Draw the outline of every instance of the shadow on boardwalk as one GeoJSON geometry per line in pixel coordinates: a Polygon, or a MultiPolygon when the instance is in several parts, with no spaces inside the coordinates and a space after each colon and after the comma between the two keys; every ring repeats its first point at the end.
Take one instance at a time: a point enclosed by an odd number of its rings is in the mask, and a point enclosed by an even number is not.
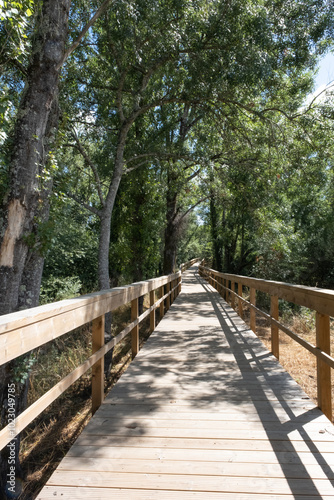
{"type": "Polygon", "coordinates": [[[183,291],[140,353],[121,378],[54,474],[38,498],[45,499],[57,494],[65,498],[72,498],[73,493],[99,498],[108,498],[113,494],[119,499],[153,499],[254,500],[334,498],[334,438],[330,433],[334,428],[309,399],[230,306],[192,270],[185,275],[183,291]],[[192,497],[182,496],[187,491],[192,497]]]}
{"type": "MultiPolygon", "coordinates": [[[[263,350],[263,344],[249,329],[234,310],[219,295],[198,276],[197,279],[202,285],[209,297],[213,308],[220,323],[226,339],[237,362],[240,372],[249,386],[250,379],[256,383],[257,391],[256,395],[249,393],[253,403],[263,424],[264,429],[273,428],[272,424],[266,425],[268,419],[276,424],[275,428],[285,434],[284,444],[285,450],[292,453],[295,458],[294,463],[300,466],[300,476],[305,482],[305,487],[309,495],[319,495],[319,491],[308,473],[293,444],[289,437],[293,431],[297,431],[303,439],[303,441],[334,487],[333,471],[308,433],[305,429],[305,423],[311,422],[319,416],[319,412],[313,409],[307,410],[297,417],[293,411],[293,400],[284,400],[286,385],[285,381],[290,381],[290,376],[286,377],[286,373],[282,368],[282,373],[273,376],[270,371],[270,360],[277,373],[277,363],[271,353],[257,354],[263,350]],[[261,378],[270,384],[272,392],[277,399],[289,418],[289,420],[282,423],[276,414],[275,408],[271,403],[261,385],[257,384],[261,372],[261,378]],[[258,403],[262,400],[269,402],[264,414],[263,405],[258,403]],[[264,370],[263,360],[269,360],[264,370]],[[261,419],[265,414],[265,420],[261,419]]],[[[280,453],[276,454],[291,489],[294,494],[294,482],[290,480],[290,464],[280,460],[280,453]]],[[[268,430],[267,435],[275,452],[277,448],[277,440],[275,433],[268,430]]],[[[302,399],[309,400],[309,396],[304,395],[302,399]]],[[[299,488],[295,496],[300,495],[299,488]]]]}

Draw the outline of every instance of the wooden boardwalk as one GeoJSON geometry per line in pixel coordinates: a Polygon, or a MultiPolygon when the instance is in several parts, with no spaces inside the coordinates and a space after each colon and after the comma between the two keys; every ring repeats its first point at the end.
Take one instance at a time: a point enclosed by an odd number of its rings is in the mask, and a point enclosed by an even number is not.
{"type": "Polygon", "coordinates": [[[268,351],[256,336],[212,287],[199,277],[195,265],[183,275],[182,292],[128,369],[115,386],[38,496],[39,500],[53,499],[178,500],[243,500],[334,499],[334,427],[268,351]]]}

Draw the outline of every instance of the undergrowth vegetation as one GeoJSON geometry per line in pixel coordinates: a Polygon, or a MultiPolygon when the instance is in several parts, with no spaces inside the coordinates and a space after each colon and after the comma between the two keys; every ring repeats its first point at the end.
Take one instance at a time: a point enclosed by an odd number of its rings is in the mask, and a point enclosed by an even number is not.
{"type": "MultiPolygon", "coordinates": [[[[310,398],[317,404],[317,374],[316,357],[303,347],[283,332],[279,331],[280,344],[279,349],[280,355],[279,360],[281,364],[292,376],[298,383],[310,398]]],[[[292,307],[288,302],[280,301],[280,314],[279,321],[296,333],[309,343],[315,345],[316,341],[315,318],[315,312],[305,307],[296,306],[292,307]]],[[[256,334],[260,338],[270,352],[271,350],[271,329],[269,321],[256,313],[256,334]]],[[[249,324],[250,313],[249,307],[244,306],[244,319],[249,324]]],[[[334,352],[334,335],[331,333],[331,352],[334,352]]],[[[334,379],[332,382],[332,396],[334,401],[334,379]]],[[[333,333],[334,319],[331,319],[331,331],[333,333]]],[[[265,309],[261,304],[260,309],[265,309]]],[[[334,414],[331,418],[334,419],[334,414]]]]}

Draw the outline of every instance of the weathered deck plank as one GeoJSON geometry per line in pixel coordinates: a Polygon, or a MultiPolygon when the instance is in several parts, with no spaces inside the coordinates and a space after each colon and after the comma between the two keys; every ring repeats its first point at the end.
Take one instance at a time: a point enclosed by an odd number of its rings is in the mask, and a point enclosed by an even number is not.
{"type": "Polygon", "coordinates": [[[334,427],[237,315],[215,291],[196,275],[194,267],[185,274],[182,292],[141,351],[110,393],[37,498],[43,500],[58,497],[65,499],[79,498],[133,500],[245,500],[334,499],[334,427]]]}

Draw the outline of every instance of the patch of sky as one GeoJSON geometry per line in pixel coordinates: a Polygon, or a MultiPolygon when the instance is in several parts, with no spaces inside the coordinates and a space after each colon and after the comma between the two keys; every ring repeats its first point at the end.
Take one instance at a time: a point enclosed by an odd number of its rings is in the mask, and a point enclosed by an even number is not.
{"type": "Polygon", "coordinates": [[[307,98],[305,104],[306,106],[310,104],[314,99],[323,99],[326,95],[326,91],[333,91],[334,85],[334,51],[327,53],[319,62],[318,67],[318,72],[315,78],[314,83],[314,90],[307,98]]]}
{"type": "Polygon", "coordinates": [[[315,80],[315,89],[318,89],[323,86],[323,88],[331,82],[334,81],[334,53],[329,53],[319,62],[319,70],[317,76],[315,80]]]}

